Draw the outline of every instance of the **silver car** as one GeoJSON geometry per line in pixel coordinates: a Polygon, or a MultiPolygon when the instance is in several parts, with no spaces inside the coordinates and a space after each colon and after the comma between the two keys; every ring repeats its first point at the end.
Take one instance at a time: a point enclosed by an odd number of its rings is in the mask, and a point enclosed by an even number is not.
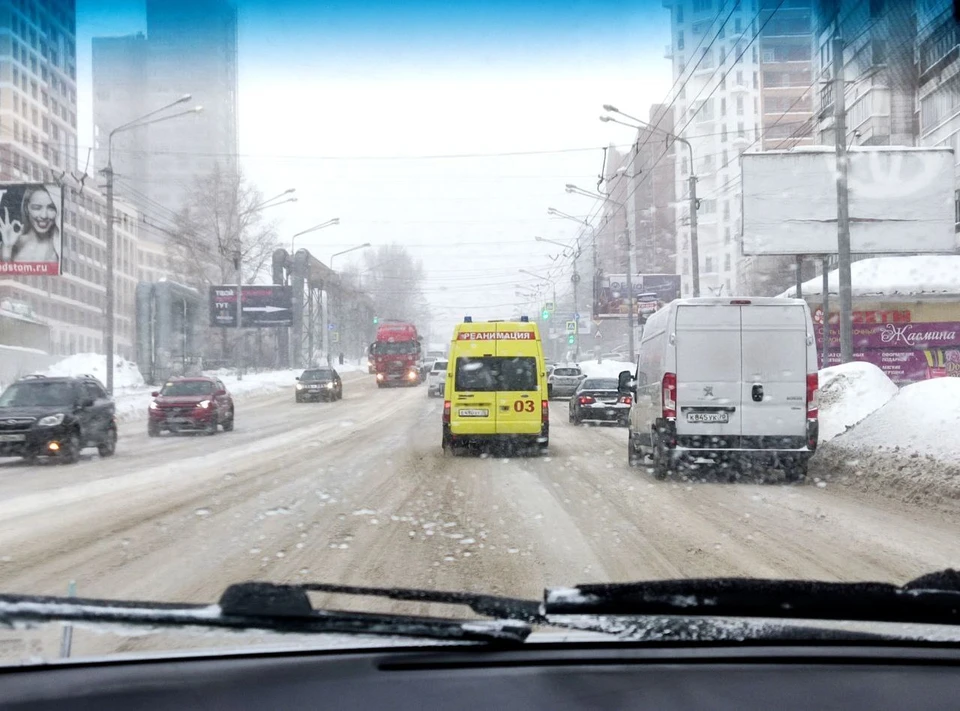
{"type": "Polygon", "coordinates": [[[564,397],[572,397],[582,381],[586,376],[578,365],[557,365],[547,378],[549,398],[564,397]]]}

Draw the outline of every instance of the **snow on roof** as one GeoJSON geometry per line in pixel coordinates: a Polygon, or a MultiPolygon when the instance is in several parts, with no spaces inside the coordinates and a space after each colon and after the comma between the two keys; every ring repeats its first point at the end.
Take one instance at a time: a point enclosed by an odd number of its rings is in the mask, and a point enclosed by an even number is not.
{"type": "MultiPolygon", "coordinates": [[[[851,270],[853,295],[857,297],[884,296],[911,296],[960,295],[960,255],[922,255],[914,256],[872,258],[852,263],[851,270]]],[[[802,290],[805,296],[822,296],[822,277],[818,276],[803,283],[802,290]]],[[[829,273],[829,294],[838,295],[838,272],[834,270],[829,273]]],[[[796,297],[796,287],[792,287],[780,295],[788,297],[796,297]]]]}

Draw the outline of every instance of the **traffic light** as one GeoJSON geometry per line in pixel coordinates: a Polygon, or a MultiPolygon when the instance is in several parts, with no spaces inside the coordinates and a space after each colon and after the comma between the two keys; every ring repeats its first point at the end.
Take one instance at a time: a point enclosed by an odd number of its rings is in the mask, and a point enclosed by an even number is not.
{"type": "Polygon", "coordinates": [[[573,345],[575,342],[575,335],[573,334],[569,334],[567,339],[569,345],[573,345]]]}
{"type": "Polygon", "coordinates": [[[376,325],[379,323],[379,317],[375,315],[373,318],[373,324],[376,325]]]}
{"type": "Polygon", "coordinates": [[[546,309],[545,308],[542,312],[542,319],[544,320],[548,320],[550,316],[550,311],[546,309]]]}

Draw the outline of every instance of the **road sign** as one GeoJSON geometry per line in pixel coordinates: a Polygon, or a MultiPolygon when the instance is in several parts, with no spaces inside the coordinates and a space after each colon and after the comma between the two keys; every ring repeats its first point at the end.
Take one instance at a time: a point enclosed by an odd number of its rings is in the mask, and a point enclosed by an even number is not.
{"type": "Polygon", "coordinates": [[[577,322],[572,320],[566,322],[565,329],[566,333],[571,334],[577,332],[577,322]]]}
{"type": "MultiPolygon", "coordinates": [[[[242,327],[248,328],[269,327],[283,327],[292,325],[292,290],[291,286],[275,285],[251,285],[242,287],[242,327]]],[[[236,317],[237,285],[210,286],[210,324],[215,327],[236,327],[236,317]]]]}
{"type": "Polygon", "coordinates": [[[547,301],[544,305],[544,310],[548,311],[552,311],[551,312],[555,310],[555,303],[552,301],[547,301]]]}
{"type": "Polygon", "coordinates": [[[581,316],[579,313],[575,313],[577,314],[574,314],[574,320],[579,321],[581,320],[581,316]]]}
{"type": "Polygon", "coordinates": [[[571,281],[573,284],[577,284],[581,281],[581,277],[579,273],[578,272],[574,272],[571,277],[571,281]]]}
{"type": "Polygon", "coordinates": [[[594,334],[595,339],[598,340],[602,340],[602,335],[601,330],[597,329],[594,334]]]}
{"type": "Polygon", "coordinates": [[[340,341],[340,336],[338,331],[333,331],[331,335],[331,342],[334,343],[339,343],[340,341]]]}

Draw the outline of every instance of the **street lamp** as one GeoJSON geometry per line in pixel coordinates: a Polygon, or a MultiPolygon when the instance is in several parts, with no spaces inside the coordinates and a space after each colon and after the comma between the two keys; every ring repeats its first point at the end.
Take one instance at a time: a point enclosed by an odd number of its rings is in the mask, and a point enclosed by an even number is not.
{"type": "MultiPolygon", "coordinates": [[[[577,263],[581,254],[580,237],[578,235],[575,241],[575,246],[572,257],[573,265],[573,273],[571,280],[573,287],[573,297],[574,319],[576,321],[575,342],[575,358],[579,360],[580,352],[578,298],[578,286],[580,279],[577,263]]],[[[547,209],[548,214],[574,220],[589,227],[589,223],[561,212],[552,207],[547,209]]],[[[568,246],[560,242],[539,236],[535,236],[536,241],[558,245],[567,249],[568,246]]],[[[594,244],[594,251],[596,247],[594,244]]]]}
{"type": "MultiPolygon", "coordinates": [[[[321,340],[323,350],[326,354],[328,365],[332,364],[329,346],[327,307],[326,298],[321,304],[321,340]]],[[[333,264],[335,257],[359,250],[371,247],[371,243],[365,243],[333,254],[330,258],[330,268],[333,272],[333,264]]],[[[337,312],[340,312],[342,304],[338,303],[337,312]]],[[[340,293],[338,289],[338,302],[340,293]]],[[[336,223],[340,221],[335,218],[336,223]]]]}
{"type": "Polygon", "coordinates": [[[333,261],[335,257],[339,256],[355,251],[372,247],[370,243],[366,243],[332,254],[330,260],[330,269],[333,270],[333,261]]]}
{"type": "Polygon", "coordinates": [[[185,94],[175,101],[111,130],[108,136],[108,158],[106,167],[101,171],[106,177],[106,201],[107,223],[106,246],[106,282],[105,297],[106,303],[105,326],[106,374],[106,387],[109,394],[113,395],[114,366],[115,304],[115,271],[114,267],[115,255],[114,174],[112,166],[112,146],[113,138],[116,134],[144,126],[201,112],[203,108],[199,106],[175,114],[157,117],[157,115],[173,107],[191,100],[192,94],[185,94]]]}
{"type": "Polygon", "coordinates": [[[313,232],[332,226],[339,225],[341,220],[338,218],[333,218],[329,220],[297,233],[292,236],[291,245],[291,255],[295,254],[295,241],[297,237],[313,232]]]}
{"type": "MultiPolygon", "coordinates": [[[[633,251],[631,241],[629,218],[625,213],[625,226],[626,248],[628,260],[626,272],[627,309],[628,343],[629,354],[631,363],[635,360],[634,313],[634,293],[632,279],[632,274],[635,268],[633,251]]],[[[599,198],[614,204],[621,210],[627,205],[601,193],[589,191],[572,184],[566,184],[565,188],[567,193],[576,194],[592,198],[599,198]]],[[[594,298],[599,293],[595,288],[594,298]]],[[[596,245],[594,245],[594,254],[596,254],[596,245]]]]}
{"type": "Polygon", "coordinates": [[[635,122],[640,125],[631,125],[607,116],[601,116],[600,121],[610,121],[636,129],[642,128],[660,133],[667,137],[685,145],[689,152],[690,169],[689,184],[690,242],[691,246],[693,296],[697,298],[700,294],[698,231],[697,209],[698,205],[696,190],[697,179],[695,173],[693,149],[689,141],[679,136],[623,112],[616,107],[606,103],[603,107],[606,112],[618,114],[635,122]]]}

